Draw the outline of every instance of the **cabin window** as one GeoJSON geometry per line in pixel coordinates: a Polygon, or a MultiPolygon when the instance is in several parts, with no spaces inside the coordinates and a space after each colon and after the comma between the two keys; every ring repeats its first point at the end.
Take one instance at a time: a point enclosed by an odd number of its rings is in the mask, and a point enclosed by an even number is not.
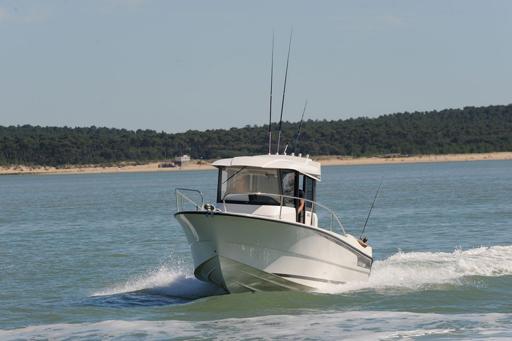
{"type": "Polygon", "coordinates": [[[315,201],[315,180],[309,177],[305,177],[304,181],[304,185],[305,191],[304,189],[305,195],[305,199],[310,200],[305,202],[305,206],[309,208],[313,207],[312,206],[312,202],[310,201],[315,201]]]}
{"type": "Polygon", "coordinates": [[[225,200],[226,202],[235,203],[267,205],[279,205],[281,188],[279,181],[279,174],[277,169],[267,169],[243,167],[226,167],[219,170],[218,202],[225,200]],[[272,194],[276,194],[274,197],[272,194]]]}
{"type": "Polygon", "coordinates": [[[285,196],[292,197],[296,197],[295,191],[296,175],[296,171],[286,170],[281,170],[282,188],[282,193],[285,197],[283,199],[283,204],[286,206],[291,206],[291,207],[295,206],[295,200],[292,198],[288,198],[285,196]]]}
{"type": "MultiPolygon", "coordinates": [[[[296,195],[297,197],[301,197],[301,191],[302,193],[302,197],[307,200],[305,200],[305,205],[307,208],[311,208],[313,204],[312,203],[315,199],[315,181],[314,179],[309,177],[302,174],[299,174],[298,179],[298,191],[296,195]]],[[[297,204],[298,206],[298,201],[297,204]]]]}
{"type": "MultiPolygon", "coordinates": [[[[219,172],[218,183],[217,202],[262,205],[281,205],[281,193],[283,196],[282,201],[284,206],[295,207],[298,203],[298,199],[293,198],[299,196],[299,190],[304,191],[304,198],[313,201],[315,198],[315,180],[309,177],[303,175],[293,170],[279,169],[271,169],[244,167],[220,167],[219,172]]],[[[306,201],[306,207],[311,208],[313,203],[306,201]]]]}

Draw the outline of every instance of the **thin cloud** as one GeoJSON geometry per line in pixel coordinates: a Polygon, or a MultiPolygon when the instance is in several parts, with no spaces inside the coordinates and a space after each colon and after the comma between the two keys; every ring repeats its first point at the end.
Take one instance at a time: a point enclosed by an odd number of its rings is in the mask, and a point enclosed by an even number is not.
{"type": "Polygon", "coordinates": [[[4,22],[8,20],[9,15],[8,11],[4,8],[0,7],[0,22],[4,22]]]}
{"type": "Polygon", "coordinates": [[[336,19],[344,30],[361,32],[372,31],[403,29],[408,26],[408,21],[406,17],[390,14],[383,14],[379,15],[375,15],[343,16],[336,19]]]}
{"type": "Polygon", "coordinates": [[[47,9],[38,8],[34,8],[23,10],[16,7],[12,9],[9,9],[5,7],[0,7],[0,23],[6,23],[10,22],[15,23],[24,23],[28,24],[44,22],[48,19],[49,15],[47,9]]]}
{"type": "Polygon", "coordinates": [[[135,6],[139,6],[143,5],[149,1],[147,0],[115,0],[113,1],[122,2],[128,5],[135,6]]]}
{"type": "Polygon", "coordinates": [[[402,17],[394,15],[385,15],[380,18],[383,24],[394,27],[401,27],[405,25],[405,19],[402,17]]]}
{"type": "Polygon", "coordinates": [[[137,11],[148,3],[149,3],[149,0],[103,0],[97,8],[98,12],[103,15],[111,15],[118,12],[133,11],[137,11]]]}
{"type": "Polygon", "coordinates": [[[144,5],[150,1],[148,0],[107,0],[110,4],[115,6],[118,7],[140,7],[144,5]]]}

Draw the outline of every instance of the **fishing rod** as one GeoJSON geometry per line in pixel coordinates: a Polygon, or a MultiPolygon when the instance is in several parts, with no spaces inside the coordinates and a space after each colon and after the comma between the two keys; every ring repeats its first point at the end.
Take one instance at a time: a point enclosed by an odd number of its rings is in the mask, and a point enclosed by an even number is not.
{"type": "Polygon", "coordinates": [[[276,153],[277,155],[279,152],[280,143],[282,128],[282,120],[284,105],[286,89],[287,79],[288,70],[290,54],[291,45],[293,33],[293,30],[291,30],[289,40],[289,44],[287,58],[287,59],[284,82],[281,107],[280,116],[278,135],[278,139],[276,153]]]}
{"type": "MultiPolygon", "coordinates": [[[[296,137],[295,141],[292,142],[293,149],[294,153],[297,152],[297,147],[301,130],[302,125],[304,116],[306,109],[307,105],[307,101],[306,99],[305,103],[301,118],[296,137]]],[[[286,144],[283,154],[286,154],[287,149],[289,145],[287,144],[286,144]]]]}
{"type": "Polygon", "coordinates": [[[364,239],[368,240],[366,238],[363,239],[363,235],[368,222],[370,216],[376,200],[379,192],[381,188],[383,181],[383,179],[381,179],[379,186],[375,194],[375,196],[372,203],[367,216],[366,219],[364,226],[361,233],[360,239],[364,242],[366,242],[364,239]]]}
{"type": "Polygon", "coordinates": [[[307,101],[306,99],[304,106],[304,107],[299,125],[297,133],[296,138],[294,145],[294,152],[297,152],[296,148],[297,150],[300,135],[303,122],[304,116],[307,106],[307,101]]]}
{"type": "Polygon", "coordinates": [[[269,155],[271,154],[272,136],[271,126],[272,118],[272,103],[273,83],[273,78],[274,58],[274,33],[273,31],[272,40],[272,50],[271,65],[270,86],[270,97],[269,112],[269,116],[268,137],[268,151],[269,155]]]}

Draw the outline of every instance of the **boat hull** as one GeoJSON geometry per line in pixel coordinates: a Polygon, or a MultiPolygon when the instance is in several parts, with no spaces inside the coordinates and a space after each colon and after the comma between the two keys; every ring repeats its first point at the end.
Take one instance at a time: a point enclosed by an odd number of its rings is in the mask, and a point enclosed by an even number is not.
{"type": "Polygon", "coordinates": [[[352,281],[362,281],[368,278],[372,262],[371,255],[366,254],[351,235],[344,236],[307,225],[251,216],[247,215],[216,212],[193,211],[191,212],[178,212],[175,216],[183,228],[192,251],[196,277],[201,280],[213,283],[232,293],[252,291],[298,290],[302,291],[321,290],[327,287],[352,281]]]}

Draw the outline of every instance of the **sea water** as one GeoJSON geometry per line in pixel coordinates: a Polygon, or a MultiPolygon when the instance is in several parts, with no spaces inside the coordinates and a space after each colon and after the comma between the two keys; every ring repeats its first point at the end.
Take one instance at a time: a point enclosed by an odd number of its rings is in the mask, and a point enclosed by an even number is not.
{"type": "Polygon", "coordinates": [[[322,183],[318,187],[318,199],[339,214],[348,232],[359,236],[379,182],[383,183],[366,231],[374,250],[375,261],[369,281],[335,286],[324,292],[311,293],[287,292],[225,295],[217,288],[194,279],[190,251],[183,233],[173,216],[175,209],[174,188],[183,186],[202,189],[211,202],[215,196],[216,171],[80,175],[0,176],[0,340],[101,338],[136,339],[247,339],[273,338],[280,339],[489,339],[512,339],[512,161],[480,161],[476,162],[343,166],[323,167],[322,183]]]}

